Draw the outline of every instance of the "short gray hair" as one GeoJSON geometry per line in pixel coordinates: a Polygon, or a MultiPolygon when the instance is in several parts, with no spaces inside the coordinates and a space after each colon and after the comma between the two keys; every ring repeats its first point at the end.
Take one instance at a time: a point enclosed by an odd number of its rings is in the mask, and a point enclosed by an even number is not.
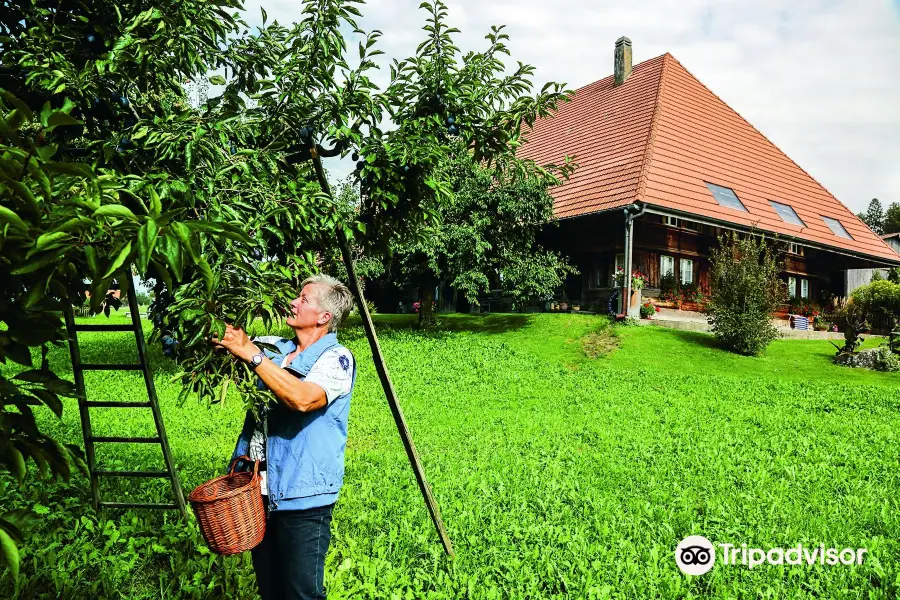
{"type": "Polygon", "coordinates": [[[331,313],[332,317],[329,323],[328,332],[335,332],[346,319],[353,307],[353,297],[350,289],[336,278],[323,274],[316,274],[305,279],[301,285],[301,291],[307,284],[319,284],[324,286],[326,290],[319,290],[316,294],[316,301],[319,309],[331,313]]]}

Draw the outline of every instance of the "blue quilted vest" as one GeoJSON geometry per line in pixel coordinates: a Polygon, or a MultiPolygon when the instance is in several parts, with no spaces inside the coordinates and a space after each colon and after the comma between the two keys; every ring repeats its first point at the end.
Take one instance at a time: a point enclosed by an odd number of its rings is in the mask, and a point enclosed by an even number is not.
{"type": "MultiPolygon", "coordinates": [[[[269,510],[296,510],[324,506],[335,502],[343,482],[344,468],[344,456],[347,438],[349,410],[356,377],[356,361],[354,357],[350,392],[337,398],[326,406],[308,413],[289,409],[280,403],[262,411],[268,419],[266,449],[265,448],[269,510]]],[[[328,333],[303,351],[285,368],[304,379],[323,353],[340,345],[335,333],[328,333]]],[[[239,456],[248,454],[250,441],[256,425],[252,412],[248,412],[229,465],[239,456]]],[[[281,339],[275,345],[279,352],[264,351],[269,358],[280,365],[286,356],[296,349],[295,340],[281,339]]],[[[265,390],[265,385],[258,381],[258,385],[265,390]]]]}

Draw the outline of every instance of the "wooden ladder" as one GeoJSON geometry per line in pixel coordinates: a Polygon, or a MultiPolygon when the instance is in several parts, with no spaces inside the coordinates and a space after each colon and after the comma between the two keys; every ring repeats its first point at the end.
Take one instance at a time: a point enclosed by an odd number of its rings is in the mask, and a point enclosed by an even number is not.
{"type": "Polygon", "coordinates": [[[80,415],[94,508],[125,508],[178,509],[183,518],[187,517],[184,496],[178,476],[175,470],[149,363],[146,344],[140,320],[139,308],[133,284],[128,286],[127,297],[132,321],[131,325],[76,325],[72,308],[67,309],[65,314],[69,345],[80,415]],[[143,375],[149,401],[87,401],[83,372],[87,370],[140,370],[143,375]],[[143,443],[160,445],[165,463],[165,471],[116,471],[97,469],[94,443],[143,443]],[[77,332],[132,331],[136,339],[139,362],[135,364],[96,364],[82,363],[77,332]],[[89,408],[151,408],[157,432],[157,437],[93,436],[89,408]],[[166,478],[170,480],[175,499],[174,503],[105,502],[100,499],[99,477],[166,478]]]}

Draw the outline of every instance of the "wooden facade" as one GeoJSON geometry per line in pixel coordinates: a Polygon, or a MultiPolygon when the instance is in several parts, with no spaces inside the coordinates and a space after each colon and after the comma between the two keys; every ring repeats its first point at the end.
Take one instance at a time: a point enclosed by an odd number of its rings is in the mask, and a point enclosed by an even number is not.
{"type": "MultiPolygon", "coordinates": [[[[625,220],[622,211],[613,210],[560,221],[545,230],[541,242],[566,254],[579,270],[581,274],[569,277],[563,289],[559,291],[558,299],[590,309],[605,312],[607,300],[614,289],[613,278],[617,264],[622,267],[625,250],[625,220]]],[[[690,280],[682,283],[682,287],[694,286],[705,295],[709,293],[709,258],[726,228],[661,214],[648,213],[634,220],[633,268],[642,272],[649,282],[642,292],[642,297],[659,298],[661,271],[664,255],[677,280],[682,282],[682,269],[690,270],[690,280]]],[[[783,280],[794,284],[793,294],[821,304],[827,303],[831,297],[845,295],[845,271],[863,264],[865,260],[786,240],[777,244],[784,260],[783,280]]]]}

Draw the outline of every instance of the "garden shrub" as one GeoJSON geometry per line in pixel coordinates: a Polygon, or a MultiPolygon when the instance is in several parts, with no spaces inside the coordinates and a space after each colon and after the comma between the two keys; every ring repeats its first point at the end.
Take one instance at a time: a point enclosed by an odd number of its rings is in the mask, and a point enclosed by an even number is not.
{"type": "Polygon", "coordinates": [[[851,293],[850,303],[869,315],[882,313],[895,317],[900,317],[900,285],[884,279],[874,279],[871,283],[859,287],[851,293]]]}
{"type": "Polygon", "coordinates": [[[779,279],[780,262],[763,238],[751,234],[742,238],[731,232],[719,238],[719,247],[711,254],[710,285],[710,294],[707,305],[708,321],[715,336],[725,347],[734,352],[750,355],[758,354],[772,341],[778,337],[778,331],[771,321],[772,314],[786,299],[786,285],[779,279]]]}

